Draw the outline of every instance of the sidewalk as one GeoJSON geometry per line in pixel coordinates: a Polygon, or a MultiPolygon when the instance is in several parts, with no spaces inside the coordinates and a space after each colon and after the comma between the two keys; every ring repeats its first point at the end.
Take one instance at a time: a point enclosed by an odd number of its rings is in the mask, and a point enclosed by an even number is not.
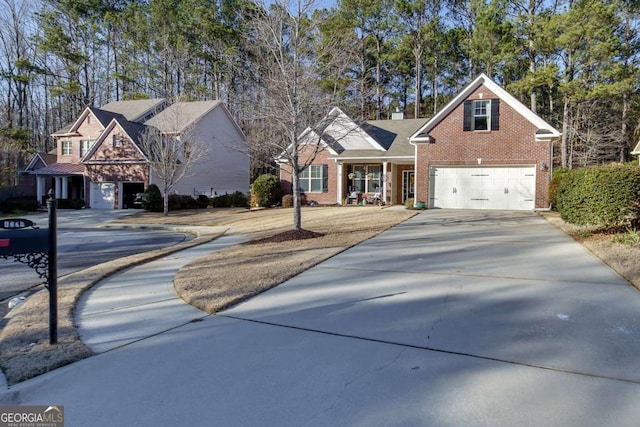
{"type": "Polygon", "coordinates": [[[241,236],[228,235],[201,245],[178,252],[148,263],[125,270],[100,282],[82,296],[77,306],[76,315],[81,339],[94,353],[102,353],[176,328],[207,316],[207,314],[186,303],[177,296],[173,286],[173,278],[180,268],[195,259],[228,246],[240,243],[244,240],[241,236]]]}

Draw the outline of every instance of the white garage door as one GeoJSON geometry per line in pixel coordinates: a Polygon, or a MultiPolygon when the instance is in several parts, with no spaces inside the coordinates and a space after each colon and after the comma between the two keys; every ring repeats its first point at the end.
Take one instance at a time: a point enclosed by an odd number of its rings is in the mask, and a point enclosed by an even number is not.
{"type": "Polygon", "coordinates": [[[431,167],[429,171],[430,175],[430,193],[429,208],[484,209],[513,210],[533,210],[535,206],[535,191],[536,185],[535,166],[519,166],[515,167],[431,167]]]}
{"type": "Polygon", "coordinates": [[[92,182],[91,185],[90,198],[91,208],[96,209],[114,209],[115,193],[115,183],[108,183],[92,182]]]}

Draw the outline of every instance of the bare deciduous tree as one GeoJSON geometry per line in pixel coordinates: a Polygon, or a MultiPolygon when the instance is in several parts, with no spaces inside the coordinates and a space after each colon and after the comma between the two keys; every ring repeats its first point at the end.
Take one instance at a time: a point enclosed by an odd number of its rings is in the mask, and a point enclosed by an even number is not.
{"type": "Polygon", "coordinates": [[[179,181],[189,174],[190,169],[207,153],[207,144],[205,139],[194,131],[194,127],[188,124],[189,120],[186,114],[182,114],[178,102],[178,107],[172,109],[166,116],[161,130],[152,126],[148,126],[141,136],[141,146],[149,162],[154,182],[159,184],[163,197],[163,215],[168,216],[168,199],[174,188],[179,181]]]}
{"type": "MultiPolygon", "coordinates": [[[[263,4],[255,10],[250,26],[250,41],[258,67],[257,71],[259,92],[256,98],[253,114],[259,124],[260,131],[250,135],[254,152],[266,150],[280,155],[280,161],[291,168],[293,203],[293,229],[302,230],[301,206],[299,176],[312,163],[316,155],[326,147],[323,141],[324,130],[336,118],[330,118],[329,122],[321,120],[331,107],[330,96],[321,90],[317,83],[320,78],[317,59],[323,53],[313,50],[313,40],[318,34],[317,24],[311,18],[314,7],[314,0],[276,0],[267,5],[263,4]],[[300,146],[304,146],[304,157],[301,161],[300,146]]],[[[348,130],[340,133],[346,135],[348,130]]]]}

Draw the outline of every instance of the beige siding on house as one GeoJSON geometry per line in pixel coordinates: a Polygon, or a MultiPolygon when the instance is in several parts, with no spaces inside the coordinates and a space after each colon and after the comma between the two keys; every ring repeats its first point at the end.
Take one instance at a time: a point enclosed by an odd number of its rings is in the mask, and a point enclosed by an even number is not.
{"type": "MultiPolygon", "coordinates": [[[[174,187],[173,192],[180,194],[191,195],[196,197],[200,194],[212,196],[239,191],[245,193],[249,193],[249,159],[245,148],[244,137],[226,113],[223,106],[219,105],[199,120],[191,131],[192,138],[204,143],[207,148],[207,152],[187,173],[174,187]]],[[[154,177],[152,171],[151,182],[162,188],[162,182],[158,177],[154,177]]]]}

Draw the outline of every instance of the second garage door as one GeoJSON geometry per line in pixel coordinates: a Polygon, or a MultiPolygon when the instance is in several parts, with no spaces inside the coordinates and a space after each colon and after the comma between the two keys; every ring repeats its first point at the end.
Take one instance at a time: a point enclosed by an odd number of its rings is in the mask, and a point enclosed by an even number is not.
{"type": "Polygon", "coordinates": [[[535,166],[488,167],[430,167],[429,172],[430,182],[429,195],[429,208],[484,209],[515,210],[533,210],[535,206],[535,191],[536,185],[535,166]]]}
{"type": "Polygon", "coordinates": [[[96,209],[114,209],[115,193],[115,184],[107,182],[91,182],[90,198],[91,208],[96,209]]]}

